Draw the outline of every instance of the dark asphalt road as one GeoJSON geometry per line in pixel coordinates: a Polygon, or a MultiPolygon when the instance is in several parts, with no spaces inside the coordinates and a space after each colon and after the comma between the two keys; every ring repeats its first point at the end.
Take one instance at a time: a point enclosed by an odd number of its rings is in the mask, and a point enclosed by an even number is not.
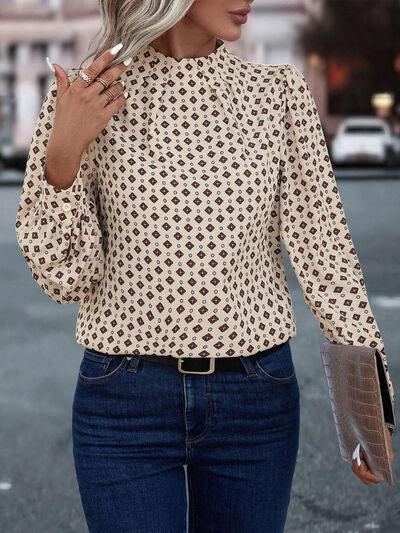
{"type": "MultiPolygon", "coordinates": [[[[20,187],[0,188],[1,310],[0,418],[1,422],[0,467],[0,532],[5,533],[85,533],[86,529],[73,467],[71,433],[71,408],[76,376],[83,348],[75,342],[74,331],[77,305],[60,306],[50,300],[34,282],[17,248],[13,227],[20,187]]],[[[319,345],[322,338],[316,321],[306,305],[285,254],[289,281],[293,296],[298,332],[291,344],[301,392],[301,424],[300,447],[287,524],[287,533],[360,533],[365,532],[394,533],[400,530],[400,492],[397,486],[391,488],[383,484],[366,486],[351,473],[351,467],[340,458],[326,385],[319,353],[319,345]]],[[[385,341],[394,386],[400,398],[400,336],[399,319],[400,297],[400,233],[399,229],[400,179],[348,180],[338,180],[350,228],[363,268],[370,301],[385,341]]],[[[400,470],[398,437],[394,436],[394,474],[400,485],[400,470]]]]}

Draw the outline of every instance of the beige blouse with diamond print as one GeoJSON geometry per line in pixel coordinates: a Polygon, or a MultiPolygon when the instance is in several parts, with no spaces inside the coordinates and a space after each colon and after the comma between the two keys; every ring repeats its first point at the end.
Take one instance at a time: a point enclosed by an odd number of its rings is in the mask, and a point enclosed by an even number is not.
{"type": "MultiPolygon", "coordinates": [[[[218,47],[208,56],[178,59],[166,56],[149,45],[140,51],[122,76],[128,91],[127,103],[110,121],[82,156],[81,166],[74,184],[66,191],[48,184],[43,173],[47,144],[51,131],[56,106],[56,83],[50,86],[34,129],[16,223],[18,242],[35,280],[49,297],[61,304],[80,302],[76,330],[78,344],[112,354],[151,354],[193,357],[243,357],[284,342],[297,332],[281,254],[281,239],[285,246],[306,301],[329,341],[377,347],[384,363],[392,408],[389,422],[394,425],[393,394],[382,338],[368,300],[361,267],[350,235],[315,103],[303,74],[291,64],[257,64],[238,58],[218,39],[218,47]]],[[[71,81],[78,75],[78,68],[67,71],[71,81]]]]}

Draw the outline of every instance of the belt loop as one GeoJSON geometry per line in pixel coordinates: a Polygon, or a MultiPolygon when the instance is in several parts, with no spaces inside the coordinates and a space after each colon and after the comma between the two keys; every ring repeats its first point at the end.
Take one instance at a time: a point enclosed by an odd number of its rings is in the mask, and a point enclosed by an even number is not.
{"type": "Polygon", "coordinates": [[[249,358],[252,356],[240,356],[240,359],[246,371],[247,376],[250,377],[254,377],[258,374],[256,374],[253,361],[249,358]]]}
{"type": "Polygon", "coordinates": [[[128,356],[127,355],[128,364],[127,371],[130,372],[137,372],[138,367],[140,360],[140,356],[135,354],[136,355],[128,356]]]}

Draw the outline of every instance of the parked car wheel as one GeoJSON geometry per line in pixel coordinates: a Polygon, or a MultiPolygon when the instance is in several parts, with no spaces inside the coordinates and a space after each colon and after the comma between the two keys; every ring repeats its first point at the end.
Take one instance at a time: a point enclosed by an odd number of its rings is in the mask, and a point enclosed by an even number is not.
{"type": "Polygon", "coordinates": [[[388,147],[386,148],[385,159],[385,166],[388,168],[393,168],[397,166],[398,160],[397,154],[395,152],[392,147],[388,147]]]}

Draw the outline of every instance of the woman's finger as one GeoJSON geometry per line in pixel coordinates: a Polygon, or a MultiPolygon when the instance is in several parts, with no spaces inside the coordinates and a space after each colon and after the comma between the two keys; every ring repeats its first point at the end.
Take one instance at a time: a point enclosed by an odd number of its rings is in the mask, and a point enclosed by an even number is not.
{"type": "Polygon", "coordinates": [[[110,105],[125,89],[125,85],[120,82],[116,82],[109,87],[108,86],[107,93],[105,89],[99,96],[102,106],[103,107],[110,105]],[[111,101],[107,95],[107,94],[111,93],[113,97],[111,101]]]}
{"type": "Polygon", "coordinates": [[[120,93],[113,101],[104,108],[105,113],[106,111],[107,121],[114,114],[118,112],[125,104],[126,106],[126,99],[123,93],[120,93]]]}
{"type": "Polygon", "coordinates": [[[358,466],[356,460],[352,460],[352,470],[362,481],[370,483],[376,483],[374,484],[380,483],[381,480],[371,471],[363,456],[362,458],[360,453],[360,460],[361,464],[358,466]]]}
{"type": "Polygon", "coordinates": [[[58,102],[70,86],[70,82],[67,74],[63,68],[54,62],[53,67],[56,81],[57,93],[56,101],[58,102]]]}
{"type": "MultiPolygon", "coordinates": [[[[129,63],[127,59],[125,61],[118,64],[113,67],[106,70],[99,75],[107,84],[108,88],[118,80],[123,72],[126,70],[129,63]]],[[[105,89],[104,85],[101,82],[94,80],[90,88],[94,94],[101,94],[105,89]]]]}
{"type": "MultiPolygon", "coordinates": [[[[121,48],[121,42],[120,44],[104,52],[96,59],[82,71],[89,76],[94,80],[100,73],[104,71],[114,58],[121,48]]],[[[86,88],[90,87],[79,75],[74,82],[76,88],[86,88]]],[[[100,91],[102,86],[102,85],[98,83],[96,85],[100,85],[100,91]]],[[[124,67],[126,66],[122,64],[124,67]]]]}

